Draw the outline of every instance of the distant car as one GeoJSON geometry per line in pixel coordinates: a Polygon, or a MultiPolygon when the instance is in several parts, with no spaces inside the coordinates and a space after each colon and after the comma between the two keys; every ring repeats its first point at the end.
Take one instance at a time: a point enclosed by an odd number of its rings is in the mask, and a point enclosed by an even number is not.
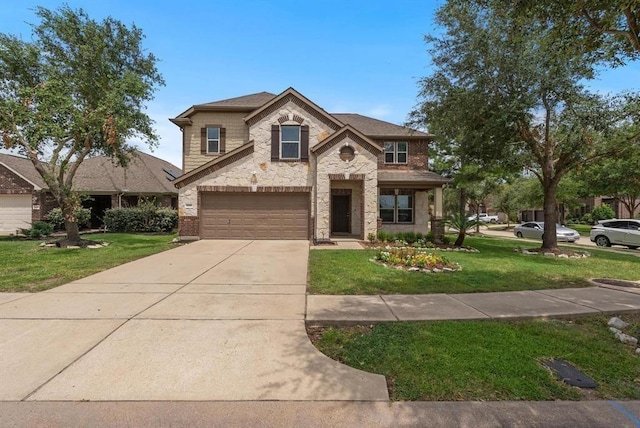
{"type": "Polygon", "coordinates": [[[498,223],[499,219],[498,220],[498,216],[492,215],[494,216],[487,214],[489,213],[480,213],[478,216],[474,214],[468,217],[468,220],[471,221],[478,219],[479,222],[486,223],[498,223]]]}
{"type": "MultiPolygon", "coordinates": [[[[541,239],[544,231],[544,222],[527,222],[515,226],[513,234],[519,238],[541,239]]],[[[556,224],[556,232],[557,240],[561,242],[577,242],[580,238],[580,234],[575,230],[559,224],[556,224]]]]}
{"type": "Polygon", "coordinates": [[[606,247],[613,245],[621,245],[626,246],[631,249],[637,249],[640,245],[640,220],[632,219],[611,219],[609,220],[602,220],[596,225],[591,228],[590,233],[590,240],[596,243],[597,246],[606,247]]]}

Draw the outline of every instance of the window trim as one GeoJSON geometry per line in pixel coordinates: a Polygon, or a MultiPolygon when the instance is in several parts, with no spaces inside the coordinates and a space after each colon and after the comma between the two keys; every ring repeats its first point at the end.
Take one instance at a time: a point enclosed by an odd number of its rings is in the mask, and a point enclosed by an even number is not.
{"type": "Polygon", "coordinates": [[[221,138],[221,127],[217,126],[206,126],[206,154],[220,154],[221,138]],[[217,129],[218,131],[218,138],[209,138],[209,129],[217,129]],[[210,142],[217,142],[217,151],[211,151],[209,150],[210,146],[209,147],[210,142]]]}
{"type": "Polygon", "coordinates": [[[301,125],[280,125],[280,135],[279,150],[280,148],[279,156],[280,160],[300,160],[301,158],[302,133],[301,125]],[[297,128],[298,132],[298,140],[284,140],[283,135],[283,127],[293,127],[297,128]],[[283,144],[290,144],[297,143],[297,157],[283,157],[283,144]]]}
{"type": "Polygon", "coordinates": [[[409,153],[409,143],[405,141],[385,141],[383,144],[383,158],[385,164],[401,164],[403,165],[408,163],[409,153]],[[398,154],[405,154],[405,162],[398,161],[398,154]],[[394,159],[390,162],[387,161],[387,153],[391,153],[394,159]],[[388,144],[393,144],[393,150],[386,150],[385,146],[388,144]],[[399,150],[399,144],[406,144],[406,150],[399,150]]]}
{"type": "MultiPolygon", "coordinates": [[[[378,193],[378,216],[382,219],[381,213],[380,200],[380,196],[394,196],[393,217],[393,221],[388,221],[382,220],[382,224],[397,224],[402,225],[415,224],[415,191],[410,189],[380,189],[380,192],[390,192],[388,193],[378,193]],[[409,208],[400,208],[398,205],[398,196],[407,196],[411,197],[411,203],[409,208]],[[399,221],[399,211],[411,211],[411,221],[406,222],[404,221],[399,221]]],[[[385,210],[390,210],[390,208],[385,208],[385,210]]]]}

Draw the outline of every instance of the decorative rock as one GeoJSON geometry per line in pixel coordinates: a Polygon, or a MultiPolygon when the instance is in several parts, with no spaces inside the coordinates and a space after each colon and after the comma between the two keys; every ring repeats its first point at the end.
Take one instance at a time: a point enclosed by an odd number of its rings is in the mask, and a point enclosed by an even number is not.
{"type": "Polygon", "coordinates": [[[96,249],[103,248],[103,246],[101,245],[88,245],[87,248],[92,249],[96,249]]]}
{"type": "Polygon", "coordinates": [[[635,352],[635,353],[640,355],[640,348],[637,348],[635,352]]]}
{"type": "Polygon", "coordinates": [[[108,242],[102,242],[102,245],[105,246],[105,247],[110,245],[110,243],[108,242]]]}
{"type": "Polygon", "coordinates": [[[617,317],[612,317],[608,322],[608,326],[613,327],[617,329],[622,330],[629,326],[630,325],[617,317]]]}
{"type": "Polygon", "coordinates": [[[432,271],[434,273],[440,273],[444,271],[442,270],[437,268],[433,268],[432,271]]]}
{"type": "Polygon", "coordinates": [[[547,252],[543,254],[545,255],[543,256],[548,257],[555,257],[555,254],[550,252],[547,252]]]}
{"type": "Polygon", "coordinates": [[[450,268],[445,267],[441,270],[444,272],[453,272],[454,270],[450,268]]]}
{"type": "Polygon", "coordinates": [[[407,269],[409,270],[407,271],[418,271],[421,269],[417,267],[411,267],[407,269]]]}
{"type": "Polygon", "coordinates": [[[620,342],[628,344],[637,345],[638,343],[638,339],[636,338],[623,333],[616,333],[616,337],[620,342]]]}
{"type": "Polygon", "coordinates": [[[45,245],[45,247],[50,248],[56,247],[56,244],[52,243],[49,243],[45,245]]]}
{"type": "Polygon", "coordinates": [[[77,246],[68,246],[65,248],[70,249],[78,249],[81,247],[77,246]]]}
{"type": "Polygon", "coordinates": [[[45,247],[47,245],[46,242],[41,242],[43,243],[39,244],[39,247],[45,247]]]}
{"type": "Polygon", "coordinates": [[[622,331],[614,327],[609,327],[609,330],[615,334],[623,333],[622,332],[622,331]]]}
{"type": "Polygon", "coordinates": [[[560,258],[564,258],[568,259],[570,257],[566,254],[560,254],[556,257],[560,258]]]}

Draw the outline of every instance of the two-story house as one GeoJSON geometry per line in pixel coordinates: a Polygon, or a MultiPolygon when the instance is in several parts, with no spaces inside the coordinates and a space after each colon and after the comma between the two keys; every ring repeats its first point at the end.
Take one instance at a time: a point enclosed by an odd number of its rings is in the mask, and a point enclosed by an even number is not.
{"type": "Polygon", "coordinates": [[[448,180],[428,170],[428,147],[432,135],[357,114],[330,114],[290,87],[279,95],[264,92],[194,106],[170,120],[182,130],[184,174],[174,182],[179,192],[179,233],[182,239],[308,239],[320,241],[339,236],[351,236],[363,239],[378,230],[427,232],[429,226],[439,235],[442,230],[442,186],[448,180]],[[429,213],[429,192],[433,192],[433,212],[429,213]]]}

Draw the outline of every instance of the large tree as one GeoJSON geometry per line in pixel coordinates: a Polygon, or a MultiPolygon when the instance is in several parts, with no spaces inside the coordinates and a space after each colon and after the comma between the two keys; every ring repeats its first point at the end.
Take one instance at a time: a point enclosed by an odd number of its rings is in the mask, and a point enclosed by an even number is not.
{"type": "Polygon", "coordinates": [[[544,22],[516,13],[502,0],[450,0],[437,11],[436,21],[444,30],[440,35],[427,37],[434,66],[434,73],[420,81],[421,103],[412,116],[427,128],[480,166],[510,170],[527,169],[538,179],[543,189],[545,230],[542,247],[548,249],[557,247],[556,231],[557,215],[557,188],[563,177],[578,166],[621,152],[628,146],[630,136],[619,131],[620,124],[636,121],[635,95],[608,97],[588,92],[581,82],[594,77],[597,61],[591,53],[586,53],[575,34],[558,32],[544,22]]]}
{"type": "Polygon", "coordinates": [[[152,126],[153,122],[144,111],[146,102],[152,99],[154,91],[164,82],[156,67],[156,57],[142,48],[143,32],[134,25],[128,26],[110,17],[99,22],[90,18],[83,9],[73,10],[68,5],[54,11],[39,7],[34,12],[41,22],[33,27],[32,41],[25,41],[8,34],[0,34],[0,130],[4,146],[28,157],[63,210],[68,241],[76,242],[80,241],[74,210],[79,204],[79,197],[73,190],[73,179],[80,164],[90,155],[107,155],[124,166],[134,149],[130,139],[138,138],[152,145],[157,144],[157,137],[152,126]]]}

